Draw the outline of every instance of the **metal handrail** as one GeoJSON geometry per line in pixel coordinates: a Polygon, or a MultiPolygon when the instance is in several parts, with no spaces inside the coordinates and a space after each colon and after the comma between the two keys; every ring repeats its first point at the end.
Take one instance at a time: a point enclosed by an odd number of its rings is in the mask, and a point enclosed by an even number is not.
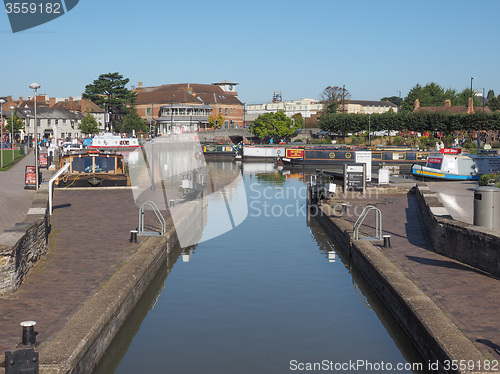
{"type": "MultiPolygon", "coordinates": [[[[382,240],[382,213],[379,209],[372,205],[368,205],[364,207],[362,212],[356,221],[353,228],[353,234],[354,240],[359,240],[359,227],[363,224],[364,220],[370,211],[374,210],[376,215],[375,230],[375,235],[374,240],[382,240]]],[[[366,239],[370,237],[362,237],[366,239]]]]}
{"type": "Polygon", "coordinates": [[[160,211],[157,206],[153,201],[146,201],[140,206],[139,213],[139,219],[138,236],[164,235],[166,232],[166,222],[160,211]],[[155,232],[144,232],[144,210],[146,205],[150,206],[155,214],[159,222],[161,227],[161,233],[155,232]]]}

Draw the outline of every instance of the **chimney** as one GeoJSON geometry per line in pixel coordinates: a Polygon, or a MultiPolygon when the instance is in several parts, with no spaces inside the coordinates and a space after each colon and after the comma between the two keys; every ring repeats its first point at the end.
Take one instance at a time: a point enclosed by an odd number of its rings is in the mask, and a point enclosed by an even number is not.
{"type": "Polygon", "coordinates": [[[451,100],[447,99],[449,100],[445,100],[444,106],[447,107],[451,107],[451,100]]]}
{"type": "Polygon", "coordinates": [[[468,103],[468,113],[474,113],[473,103],[473,99],[471,98],[469,98],[468,103]]]}
{"type": "Polygon", "coordinates": [[[69,102],[73,102],[73,98],[71,95],[69,98],[69,102]]]}
{"type": "Polygon", "coordinates": [[[49,107],[53,107],[56,103],[56,98],[51,97],[50,99],[49,97],[49,107]]]}
{"type": "Polygon", "coordinates": [[[414,105],[415,109],[419,108],[420,104],[419,99],[417,99],[416,98],[415,103],[414,105]]]}
{"type": "Polygon", "coordinates": [[[144,82],[140,81],[138,83],[138,88],[142,88],[143,87],[143,83],[144,82]]]}
{"type": "Polygon", "coordinates": [[[19,102],[20,102],[24,101],[23,97],[19,97],[19,102]]]}

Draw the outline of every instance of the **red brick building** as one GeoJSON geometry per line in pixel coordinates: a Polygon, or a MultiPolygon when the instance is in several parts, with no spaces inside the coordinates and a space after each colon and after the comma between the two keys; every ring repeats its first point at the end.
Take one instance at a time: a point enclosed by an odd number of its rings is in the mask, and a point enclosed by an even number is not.
{"type": "Polygon", "coordinates": [[[220,114],[225,118],[222,128],[243,128],[243,121],[244,105],[238,100],[235,82],[224,81],[211,84],[196,84],[188,83],[164,85],[155,87],[143,87],[141,82],[133,91],[137,92],[136,108],[139,115],[150,122],[155,122],[158,127],[158,131],[163,134],[185,131],[196,131],[208,128],[208,118],[210,114],[216,117],[220,114]]]}

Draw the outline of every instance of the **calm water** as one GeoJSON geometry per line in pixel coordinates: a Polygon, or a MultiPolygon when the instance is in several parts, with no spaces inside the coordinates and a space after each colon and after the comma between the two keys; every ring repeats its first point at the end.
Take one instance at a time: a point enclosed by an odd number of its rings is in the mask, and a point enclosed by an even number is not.
{"type": "MultiPolygon", "coordinates": [[[[174,374],[225,373],[287,373],[300,371],[299,364],[327,362],[341,364],[362,359],[374,365],[392,363],[394,372],[411,374],[412,370],[396,370],[396,365],[422,361],[388,312],[343,254],[339,253],[314,219],[308,220],[305,213],[305,184],[299,179],[285,178],[272,172],[258,172],[270,166],[246,165],[233,190],[246,193],[246,219],[233,229],[186,249],[176,249],[106,354],[95,373],[170,373],[174,374]]],[[[237,216],[242,207],[230,199],[242,199],[237,193],[225,193],[223,198],[208,199],[207,225],[225,222],[216,218],[226,214],[237,216]]],[[[359,366],[357,372],[376,372],[359,366]]],[[[221,169],[224,164],[211,164],[210,168],[221,169]]],[[[331,372],[348,372],[348,370],[331,370],[331,372]]]]}

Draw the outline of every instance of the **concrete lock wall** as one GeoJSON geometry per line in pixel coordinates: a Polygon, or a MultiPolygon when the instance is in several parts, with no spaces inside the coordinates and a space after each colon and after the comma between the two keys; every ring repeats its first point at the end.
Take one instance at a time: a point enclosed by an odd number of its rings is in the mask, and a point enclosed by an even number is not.
{"type": "Polygon", "coordinates": [[[31,207],[25,220],[0,235],[0,295],[7,295],[15,291],[21,284],[24,277],[42,255],[46,253],[47,249],[48,236],[50,231],[50,216],[48,210],[48,186],[43,184],[36,194],[31,207]]]}
{"type": "Polygon", "coordinates": [[[438,216],[433,214],[432,208],[443,207],[436,197],[424,183],[418,183],[416,189],[416,195],[422,219],[430,240],[432,247],[435,252],[486,272],[497,277],[500,276],[500,231],[486,228],[481,226],[476,226],[454,220],[446,216],[438,216]]]}
{"type": "MultiPolygon", "coordinates": [[[[334,218],[334,212],[328,205],[319,206],[320,214],[314,215],[329,234],[335,238],[344,251],[350,255],[352,262],[360,271],[383,301],[418,349],[425,360],[432,362],[438,361],[442,362],[456,360],[484,360],[483,356],[468,338],[444,315],[436,304],[427,296],[372,244],[367,241],[354,241],[349,235],[353,228],[351,224],[340,218],[334,218]]],[[[440,364],[438,373],[447,373],[440,364]]]]}

